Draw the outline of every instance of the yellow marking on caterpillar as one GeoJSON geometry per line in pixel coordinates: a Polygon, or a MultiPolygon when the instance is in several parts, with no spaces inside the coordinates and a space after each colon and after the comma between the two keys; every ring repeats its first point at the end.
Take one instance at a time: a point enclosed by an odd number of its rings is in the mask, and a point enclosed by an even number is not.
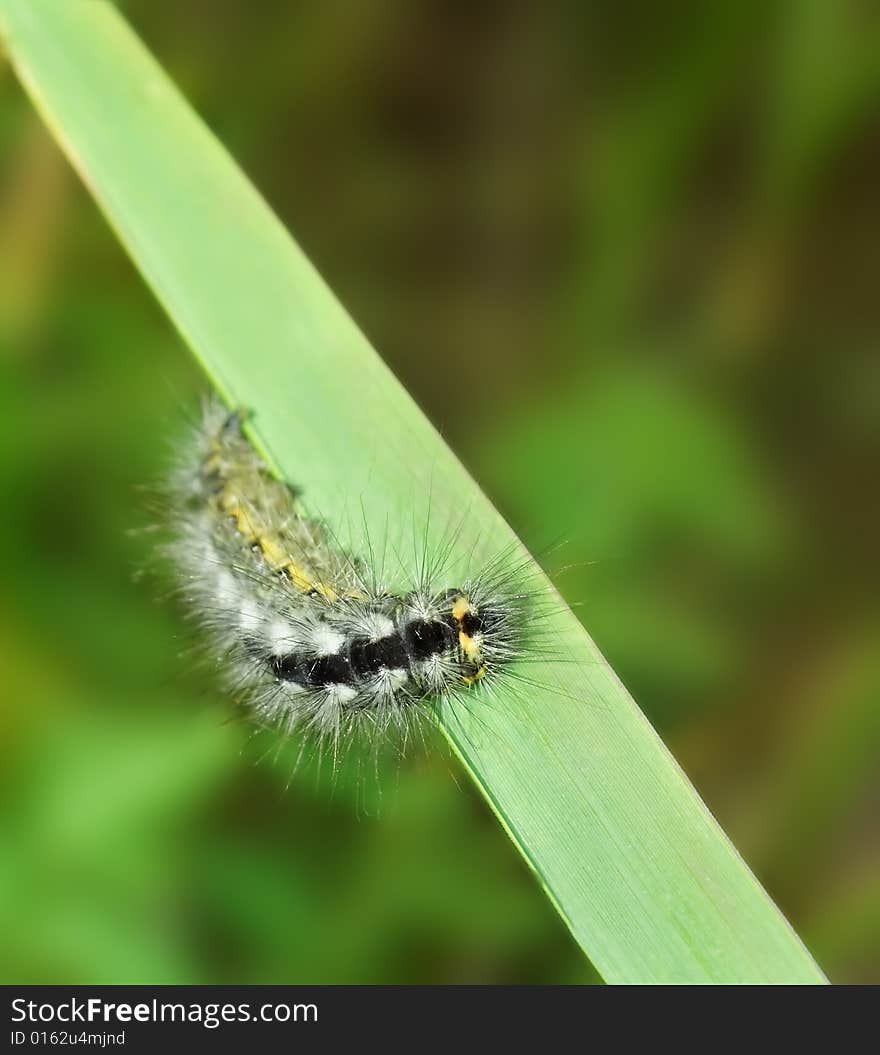
{"type": "MultiPolygon", "coordinates": [[[[464,595],[458,595],[454,600],[451,610],[452,617],[459,625],[458,639],[460,648],[467,659],[475,664],[480,662],[482,654],[480,644],[474,637],[466,632],[460,625],[468,614],[477,615],[477,611],[471,603],[468,597],[464,595]]],[[[473,680],[478,680],[478,676],[474,676],[473,680]]]]}
{"type": "Polygon", "coordinates": [[[222,487],[214,499],[221,511],[231,518],[237,531],[250,546],[257,546],[269,567],[284,574],[297,590],[305,594],[318,594],[332,603],[342,596],[362,600],[367,599],[362,592],[349,590],[341,593],[328,583],[317,580],[301,565],[292,559],[288,551],[278,538],[252,510],[243,505],[236,490],[224,472],[225,463],[224,450],[220,440],[215,440],[211,451],[200,467],[204,476],[220,476],[222,487]]]}
{"type": "Polygon", "coordinates": [[[458,636],[460,648],[468,660],[475,662],[479,661],[481,654],[480,646],[473,637],[460,630],[458,636]]]}
{"type": "Polygon", "coordinates": [[[464,682],[469,686],[474,684],[483,678],[487,672],[487,667],[483,663],[473,675],[468,675],[463,678],[464,682]]]}
{"type": "Polygon", "coordinates": [[[248,510],[243,507],[233,492],[226,487],[219,497],[219,503],[222,509],[233,521],[237,530],[250,545],[258,546],[267,564],[274,570],[283,572],[297,589],[304,593],[317,593],[329,601],[336,601],[340,595],[331,585],[314,580],[302,567],[292,560],[284,547],[280,545],[264,525],[248,510]]]}

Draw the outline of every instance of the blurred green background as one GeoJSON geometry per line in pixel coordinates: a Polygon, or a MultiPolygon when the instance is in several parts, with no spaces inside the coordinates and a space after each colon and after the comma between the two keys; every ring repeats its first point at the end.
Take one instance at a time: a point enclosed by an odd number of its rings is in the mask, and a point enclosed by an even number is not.
{"type": "MultiPolygon", "coordinates": [[[[506,4],[333,0],[253,5],[241,0],[130,1],[119,6],[262,191],[365,330],[532,548],[566,542],[547,562],[566,595],[741,851],[835,982],[880,982],[880,575],[880,356],[880,8],[855,0],[506,4]]],[[[595,976],[488,811],[443,748],[383,770],[381,811],[359,809],[357,784],[265,759],[225,700],[187,661],[179,612],[133,574],[149,562],[150,537],[129,532],[149,519],[138,487],[159,477],[183,413],[205,388],[194,364],[0,60],[0,722],[0,911],[3,982],[595,982],[595,976]]]]}

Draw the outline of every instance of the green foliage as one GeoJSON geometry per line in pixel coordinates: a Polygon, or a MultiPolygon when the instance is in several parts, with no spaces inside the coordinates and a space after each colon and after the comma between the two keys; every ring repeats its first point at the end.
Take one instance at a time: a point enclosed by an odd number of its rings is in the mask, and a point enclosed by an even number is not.
{"type": "MultiPolygon", "coordinates": [[[[22,908],[8,927],[11,980],[138,981],[590,980],[590,976],[473,801],[452,783],[443,760],[407,762],[380,822],[353,820],[353,788],[317,786],[305,774],[279,799],[287,768],[241,768],[242,729],[215,727],[221,704],[178,682],[173,616],[146,604],[147,591],[124,583],[125,568],[141,560],[145,540],[119,541],[135,516],[128,485],[155,474],[174,415],[164,381],[189,393],[198,383],[37,135],[26,150],[26,118],[9,91],[0,112],[0,149],[17,146],[23,175],[0,223],[15,252],[18,295],[0,289],[0,325],[31,358],[7,361],[16,397],[2,408],[4,493],[15,516],[3,525],[14,601],[0,616],[5,682],[27,706],[8,713],[12,826],[4,853],[19,879],[4,903],[22,908]],[[118,801],[99,811],[93,835],[84,821],[118,784],[118,801]],[[31,218],[13,243],[9,239],[12,215],[31,218]],[[44,917],[38,941],[24,922],[44,917]],[[54,252],[62,280],[42,264],[54,252]],[[63,883],[42,871],[50,859],[63,883]]],[[[663,107],[628,99],[629,121],[607,121],[602,156],[628,176],[585,183],[585,212],[603,216],[600,253],[574,284],[579,300],[559,323],[594,360],[566,371],[564,399],[538,371],[520,393],[504,393],[504,371],[517,360],[517,334],[474,318],[469,349],[479,348],[480,376],[462,374],[468,358],[437,377],[437,333],[467,322],[467,308],[431,305],[378,254],[359,276],[348,250],[359,229],[345,222],[321,244],[319,220],[356,201],[381,230],[433,208],[438,189],[395,166],[395,156],[340,146],[333,170],[357,188],[321,198],[327,175],[311,157],[292,157],[274,174],[253,119],[300,122],[321,159],[321,126],[359,97],[326,56],[347,51],[333,19],[315,12],[286,37],[268,31],[253,47],[260,60],[229,94],[209,41],[177,66],[157,13],[126,5],[218,130],[287,209],[326,272],[384,337],[379,343],[538,547],[561,532],[571,538],[561,560],[596,560],[561,583],[661,728],[685,733],[675,744],[733,825],[740,847],[754,850],[818,943],[843,963],[859,935],[842,917],[871,918],[871,875],[822,915],[803,901],[820,847],[809,830],[797,832],[797,876],[787,873],[783,818],[797,831],[800,780],[811,780],[827,832],[861,794],[846,759],[868,757],[872,684],[839,683],[833,797],[813,740],[781,767],[786,785],[749,804],[726,791],[724,761],[750,758],[764,741],[785,747],[785,718],[749,712],[749,695],[776,703],[773,683],[754,660],[754,621],[777,618],[765,595],[808,564],[809,545],[741,413],[688,377],[687,353],[722,332],[720,359],[767,318],[767,301],[754,295],[754,260],[767,265],[771,295],[780,255],[743,246],[707,297],[699,327],[666,341],[627,335],[628,355],[603,350],[604,335],[638,312],[688,162],[724,91],[751,28],[746,4],[738,34],[718,26],[716,48],[688,66],[663,107]],[[737,737],[725,736],[725,706],[735,695],[745,716],[737,737]],[[260,82],[289,67],[289,77],[267,108],[260,82]],[[680,368],[669,376],[650,359],[676,355],[680,368]],[[866,738],[848,736],[850,713],[866,738]]],[[[110,10],[0,2],[18,70],[171,315],[228,396],[255,408],[258,437],[320,510],[346,521],[363,493],[374,532],[381,533],[387,511],[419,521],[425,476],[432,475],[437,530],[464,499],[496,546],[509,537],[498,519],[252,192],[110,10]]],[[[580,660],[505,713],[491,715],[488,738],[458,730],[465,761],[602,973],[610,980],[820,977],[576,624],[561,614],[553,626],[580,660]]],[[[826,117],[853,120],[871,78],[856,76],[826,117]]],[[[660,68],[650,100],[673,86],[660,68]]],[[[480,199],[490,224],[498,201],[480,199]]],[[[174,37],[185,48],[186,17],[174,37]]]]}

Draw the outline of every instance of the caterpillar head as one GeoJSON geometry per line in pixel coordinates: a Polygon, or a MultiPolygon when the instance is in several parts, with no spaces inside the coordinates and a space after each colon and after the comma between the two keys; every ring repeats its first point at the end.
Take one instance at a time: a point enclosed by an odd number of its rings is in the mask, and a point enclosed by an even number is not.
{"type": "Polygon", "coordinates": [[[513,657],[514,630],[509,607],[497,599],[480,600],[467,589],[447,591],[444,602],[444,617],[456,636],[461,676],[466,685],[471,686],[482,680],[495,664],[513,657]]]}

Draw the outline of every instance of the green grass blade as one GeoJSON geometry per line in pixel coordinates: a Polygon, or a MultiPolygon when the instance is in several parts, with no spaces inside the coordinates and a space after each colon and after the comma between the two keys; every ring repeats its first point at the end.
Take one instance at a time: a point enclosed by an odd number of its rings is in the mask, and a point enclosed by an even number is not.
{"type": "MultiPolygon", "coordinates": [[[[433,525],[468,511],[459,545],[468,550],[478,536],[496,548],[516,543],[508,527],[392,375],[264,202],[109,3],[62,0],[0,0],[0,32],[19,77],[146,279],[220,391],[231,403],[255,409],[255,434],[285,477],[302,485],[311,504],[333,521],[364,495],[367,520],[379,535],[385,518],[415,521],[430,478],[433,525]]],[[[789,926],[725,837],[694,790],[576,619],[560,605],[549,624],[559,649],[573,662],[551,664],[537,676],[545,684],[487,710],[485,731],[472,737],[451,717],[447,732],[466,766],[582,947],[608,982],[822,982],[824,977],[789,926]]]]}

